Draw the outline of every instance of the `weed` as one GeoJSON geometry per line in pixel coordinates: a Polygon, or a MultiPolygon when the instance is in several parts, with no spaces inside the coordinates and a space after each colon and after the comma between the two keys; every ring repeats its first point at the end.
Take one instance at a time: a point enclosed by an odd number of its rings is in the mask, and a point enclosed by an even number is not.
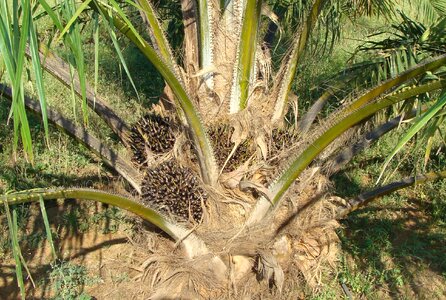
{"type": "Polygon", "coordinates": [[[122,211],[115,207],[107,207],[107,208],[98,212],[94,213],[91,217],[91,222],[97,226],[102,226],[102,231],[104,234],[117,232],[122,224],[127,222],[127,219],[122,211]]]}
{"type": "Polygon", "coordinates": [[[88,220],[84,211],[77,207],[71,207],[71,209],[67,210],[62,216],[61,225],[63,228],[67,228],[68,231],[75,233],[82,233],[86,232],[89,228],[89,225],[88,220]]]}
{"type": "Polygon", "coordinates": [[[24,242],[29,249],[37,249],[45,239],[46,237],[44,232],[34,232],[32,233],[27,235],[23,235],[20,240],[20,244],[24,242]]]}
{"type": "Polygon", "coordinates": [[[309,299],[314,300],[323,300],[336,299],[338,295],[337,296],[336,292],[330,289],[324,289],[324,290],[318,293],[309,299]]]}
{"type": "Polygon", "coordinates": [[[345,256],[343,256],[341,260],[341,270],[339,274],[339,279],[341,283],[343,283],[349,287],[353,293],[358,294],[365,295],[369,295],[372,291],[374,287],[374,280],[373,276],[369,273],[363,273],[359,271],[355,268],[353,268],[348,264],[345,256]]]}
{"type": "Polygon", "coordinates": [[[52,268],[49,277],[53,285],[55,293],[54,300],[59,299],[69,300],[74,299],[81,299],[83,300],[91,299],[93,298],[83,292],[83,288],[87,285],[90,285],[98,282],[100,279],[89,277],[86,268],[83,266],[70,263],[70,262],[61,261],[52,265],[52,268]]]}

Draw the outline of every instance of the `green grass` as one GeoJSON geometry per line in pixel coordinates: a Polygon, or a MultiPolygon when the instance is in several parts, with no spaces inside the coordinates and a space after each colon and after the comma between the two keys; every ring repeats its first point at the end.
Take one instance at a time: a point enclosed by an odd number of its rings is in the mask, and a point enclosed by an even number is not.
{"type": "MultiPolygon", "coordinates": [[[[436,182],[410,188],[396,192],[373,202],[369,205],[354,212],[341,222],[343,227],[337,232],[341,240],[342,251],[338,273],[339,282],[344,283],[355,296],[369,299],[386,298],[411,298],[441,299],[446,293],[446,239],[446,180],[436,182]]],[[[397,138],[397,134],[390,134],[372,148],[366,151],[349,164],[347,170],[333,177],[336,193],[346,199],[373,187],[381,169],[386,156],[381,154],[390,149],[397,138]]],[[[390,181],[413,174],[414,164],[418,162],[418,157],[423,154],[423,148],[408,148],[409,154],[399,166],[394,162],[392,166],[396,170],[390,181]]],[[[444,164],[444,151],[440,152],[428,169],[435,169],[444,164]]]]}

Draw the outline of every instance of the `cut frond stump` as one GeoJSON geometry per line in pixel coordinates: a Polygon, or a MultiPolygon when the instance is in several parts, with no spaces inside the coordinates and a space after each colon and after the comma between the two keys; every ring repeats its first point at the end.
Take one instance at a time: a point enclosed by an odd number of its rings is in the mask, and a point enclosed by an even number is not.
{"type": "Polygon", "coordinates": [[[199,181],[192,171],[187,168],[179,166],[173,159],[161,164],[155,168],[147,170],[146,176],[143,181],[142,188],[142,202],[150,205],[165,213],[174,217],[176,216],[183,220],[189,220],[190,218],[198,222],[202,219],[203,211],[202,205],[206,202],[207,195],[201,186],[199,181]]]}

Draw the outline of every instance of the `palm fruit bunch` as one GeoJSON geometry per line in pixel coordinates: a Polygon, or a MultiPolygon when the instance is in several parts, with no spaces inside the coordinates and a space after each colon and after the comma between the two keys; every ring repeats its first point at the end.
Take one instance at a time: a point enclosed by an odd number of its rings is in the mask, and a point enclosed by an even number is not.
{"type": "Polygon", "coordinates": [[[280,129],[277,128],[272,130],[271,139],[270,157],[274,158],[276,155],[280,154],[283,150],[291,147],[296,140],[296,133],[292,130],[290,128],[286,128],[280,129]]]}
{"type": "Polygon", "coordinates": [[[145,116],[132,128],[131,139],[130,143],[133,151],[135,161],[141,166],[146,165],[147,157],[147,150],[149,150],[155,154],[162,154],[168,152],[173,148],[175,141],[175,134],[170,124],[168,119],[154,114],[150,114],[145,116]]]}
{"type": "MultiPolygon", "coordinates": [[[[231,137],[234,129],[226,125],[219,125],[217,126],[211,127],[208,133],[214,149],[214,154],[219,166],[222,167],[232,150],[235,144],[231,142],[231,137]]],[[[230,172],[235,170],[250,157],[251,153],[249,147],[249,141],[243,141],[238,147],[235,152],[229,160],[225,167],[225,171],[230,172]]]]}
{"type": "Polygon", "coordinates": [[[170,160],[148,170],[142,184],[142,202],[147,204],[169,215],[173,215],[185,220],[189,220],[189,216],[197,222],[201,220],[203,212],[202,201],[205,203],[207,195],[200,185],[199,181],[192,171],[188,168],[182,167],[174,160],[170,160]]]}

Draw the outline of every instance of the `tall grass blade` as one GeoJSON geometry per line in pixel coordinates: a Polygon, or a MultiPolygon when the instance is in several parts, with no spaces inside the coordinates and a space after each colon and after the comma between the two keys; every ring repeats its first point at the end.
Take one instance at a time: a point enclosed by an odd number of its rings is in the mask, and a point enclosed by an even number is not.
{"type": "MultiPolygon", "coordinates": [[[[69,88],[73,89],[76,95],[80,96],[81,94],[80,86],[77,75],[71,75],[71,66],[53,52],[52,52],[42,44],[40,44],[40,56],[42,63],[42,67],[56,79],[69,88]],[[71,82],[73,78],[75,82],[71,82]]],[[[98,115],[102,119],[103,119],[124,144],[128,143],[127,138],[130,134],[130,130],[125,122],[119,117],[116,114],[104,101],[100,95],[95,95],[94,89],[87,84],[87,102],[90,108],[92,108],[98,115]]],[[[32,54],[27,53],[27,57],[32,54]]]]}
{"type": "Polygon", "coordinates": [[[31,54],[31,59],[35,76],[37,90],[38,92],[39,100],[42,112],[42,118],[44,127],[45,135],[47,143],[49,143],[48,121],[47,118],[47,109],[45,92],[43,83],[43,79],[42,68],[39,53],[39,46],[33,22],[31,22],[30,27],[30,47],[29,47],[31,54]]]}
{"type": "MultiPolygon", "coordinates": [[[[27,273],[33,287],[35,287],[35,283],[32,277],[28,267],[24,258],[22,254],[21,250],[19,246],[18,239],[17,241],[17,246],[18,252],[22,266],[24,267],[27,273]]],[[[13,221],[14,233],[17,238],[18,238],[18,224],[17,213],[16,208],[13,208],[12,221],[13,221]]]]}
{"type": "Polygon", "coordinates": [[[93,29],[94,49],[94,95],[93,102],[94,100],[94,105],[95,107],[96,100],[99,72],[99,42],[100,44],[99,35],[99,16],[97,12],[93,12],[93,29]]]}
{"type": "Polygon", "coordinates": [[[22,0],[19,6],[19,0],[12,2],[12,16],[9,11],[9,7],[5,1],[1,2],[0,31],[0,48],[3,60],[7,69],[7,73],[12,83],[13,99],[8,119],[13,118],[14,130],[13,149],[15,154],[17,152],[19,137],[20,135],[25,152],[26,157],[32,162],[33,158],[32,144],[26,112],[24,111],[23,100],[24,91],[22,78],[25,58],[24,53],[30,30],[31,14],[31,8],[29,0],[22,0]]]}
{"type": "Polygon", "coordinates": [[[53,9],[46,1],[47,0],[38,0],[40,4],[45,11],[51,19],[53,23],[56,27],[58,30],[63,31],[63,27],[61,22],[58,16],[53,9]]]}
{"type": "Polygon", "coordinates": [[[7,201],[4,196],[3,202],[7,218],[9,233],[13,255],[15,263],[16,276],[20,293],[22,299],[25,299],[25,287],[24,283],[22,270],[22,266],[19,253],[20,249],[19,248],[18,237],[16,233],[14,223],[12,219],[10,209],[7,201]]]}
{"type": "Polygon", "coordinates": [[[87,0],[83,2],[82,3],[77,9],[65,26],[62,31],[59,35],[55,42],[57,45],[59,42],[70,29],[72,25],[76,22],[81,13],[89,6],[89,3],[93,0],[87,0]]]}
{"type": "MultiPolygon", "coordinates": [[[[137,169],[132,166],[128,160],[119,155],[90,133],[86,129],[84,126],[80,126],[56,112],[48,108],[48,120],[58,127],[65,131],[70,136],[74,138],[85,146],[94,153],[96,153],[103,161],[103,162],[123,176],[134,188],[139,193],[141,193],[141,182],[140,174],[137,169]]],[[[38,115],[41,115],[40,107],[36,101],[25,96],[25,107],[38,115]]],[[[12,93],[10,88],[0,83],[0,89],[4,98],[11,100],[12,98],[12,93]]]]}
{"type": "MultiPolygon", "coordinates": [[[[13,75],[14,79],[13,83],[13,87],[16,87],[14,93],[14,99],[18,99],[20,92],[23,92],[23,88],[16,88],[21,86],[23,70],[25,58],[25,50],[28,39],[30,21],[31,19],[31,11],[29,0],[22,0],[22,17],[21,30],[19,31],[13,30],[13,41],[15,42],[19,41],[17,45],[13,45],[16,66],[15,68],[15,72],[13,75]]],[[[13,26],[14,26],[20,22],[17,15],[13,14],[14,15],[13,26]]]]}
{"type": "Polygon", "coordinates": [[[122,53],[114,30],[114,26],[113,21],[109,19],[100,11],[101,14],[104,19],[108,20],[106,28],[107,28],[109,34],[116,52],[119,58],[121,64],[125,71],[125,72],[128,77],[131,84],[135,92],[138,99],[140,99],[136,86],[132,78],[131,74],[125,61],[125,59],[122,53]]]}
{"type": "Polygon", "coordinates": [[[26,109],[24,103],[24,90],[23,85],[24,84],[20,83],[20,87],[21,91],[20,92],[18,101],[16,103],[17,108],[17,112],[19,116],[20,128],[20,132],[24,150],[30,161],[33,162],[33,148],[31,134],[28,119],[26,113],[26,109]]]}
{"type": "MultiPolygon", "coordinates": [[[[75,68],[71,64],[69,65],[70,73],[69,71],[70,77],[70,86],[71,98],[71,102],[73,113],[73,117],[75,122],[77,122],[76,103],[76,96],[74,83],[75,79],[74,76],[75,72],[75,68]]],[[[82,90],[81,92],[81,98],[82,96],[82,90]]]]}
{"type": "MultiPolygon", "coordinates": [[[[74,57],[75,64],[75,68],[77,72],[81,90],[82,108],[84,124],[88,124],[88,107],[86,97],[86,83],[85,64],[84,55],[82,47],[82,39],[79,24],[76,22],[72,24],[67,35],[69,35],[69,46],[70,50],[74,57]]],[[[65,19],[69,19],[75,12],[75,4],[74,0],[69,1],[65,1],[65,5],[62,5],[62,12],[65,19]]]]}
{"type": "Polygon", "coordinates": [[[46,210],[44,201],[42,196],[39,197],[39,202],[41,210],[42,216],[44,223],[47,239],[50,246],[52,255],[53,255],[53,259],[56,260],[57,258],[57,252],[56,252],[53,240],[53,238],[50,225],[49,224],[48,216],[46,210]]]}

